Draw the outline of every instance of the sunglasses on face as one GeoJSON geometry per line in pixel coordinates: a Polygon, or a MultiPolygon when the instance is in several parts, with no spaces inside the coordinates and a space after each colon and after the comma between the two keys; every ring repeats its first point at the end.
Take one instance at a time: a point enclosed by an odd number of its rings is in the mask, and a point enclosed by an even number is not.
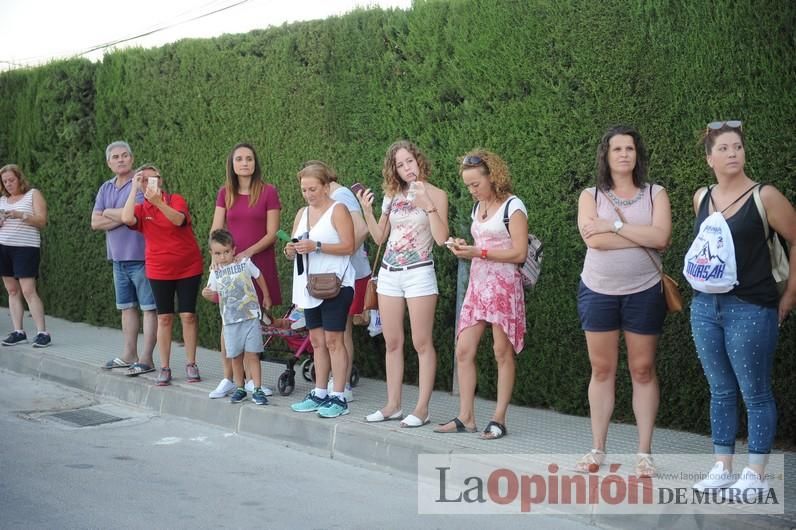
{"type": "Polygon", "coordinates": [[[742,129],[742,121],[738,120],[730,120],[728,121],[716,121],[708,123],[707,126],[708,130],[719,130],[726,126],[733,129],[742,129]]]}

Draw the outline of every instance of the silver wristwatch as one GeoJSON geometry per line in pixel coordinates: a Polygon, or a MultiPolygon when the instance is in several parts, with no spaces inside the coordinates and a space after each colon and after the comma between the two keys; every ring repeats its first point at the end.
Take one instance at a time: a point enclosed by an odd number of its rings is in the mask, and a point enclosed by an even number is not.
{"type": "Polygon", "coordinates": [[[624,225],[624,223],[620,220],[618,219],[614,221],[613,227],[613,231],[614,233],[618,233],[624,225]]]}

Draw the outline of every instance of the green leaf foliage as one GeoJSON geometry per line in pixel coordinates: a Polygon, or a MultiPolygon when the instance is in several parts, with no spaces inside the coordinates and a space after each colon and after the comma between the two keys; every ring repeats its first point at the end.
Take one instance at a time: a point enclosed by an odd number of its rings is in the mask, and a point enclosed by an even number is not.
{"type": "MultiPolygon", "coordinates": [[[[650,179],[667,187],[673,205],[673,243],[664,260],[666,270],[678,277],[693,228],[693,191],[712,180],[697,139],[708,120],[741,118],[747,135],[748,170],[753,178],[774,184],[793,202],[796,198],[795,4],[787,1],[673,0],[639,1],[461,0],[417,1],[410,10],[358,10],[344,16],[203,40],[185,40],[151,50],[131,49],[108,54],[100,64],[75,59],[0,75],[0,163],[18,163],[48,200],[51,221],[44,233],[40,288],[48,313],[78,321],[118,327],[103,234],[90,231],[89,220],[96,190],[111,175],[104,161],[104,147],[119,138],[131,143],[137,163],[152,162],[160,166],[167,188],[186,197],[193,211],[195,232],[204,249],[228,150],[240,140],[256,145],[268,180],[277,186],[283,203],[281,227],[288,230],[302,201],[295,176],[304,159],[322,159],[334,165],[345,185],[358,181],[381,192],[381,163],[387,146],[400,137],[414,140],[433,161],[431,181],[449,192],[451,234],[469,238],[470,198],[457,175],[457,157],[479,145],[501,154],[511,166],[516,192],[528,205],[530,229],[545,242],[544,270],[539,285],[527,299],[528,335],[518,362],[514,403],[586,415],[590,367],[576,311],[576,291],[585,251],[576,229],[577,196],[593,180],[596,145],[603,131],[617,122],[638,126],[651,154],[650,179]]],[[[658,425],[708,432],[708,388],[693,347],[687,312],[669,316],[659,347],[657,368],[662,388],[658,425]]],[[[440,295],[435,321],[439,389],[452,386],[457,261],[445,249],[435,249],[440,295]]],[[[795,440],[796,388],[796,332],[792,323],[783,327],[774,370],[781,440],[795,440]]],[[[384,376],[383,343],[356,329],[357,364],[364,375],[384,376]]],[[[479,350],[479,394],[493,397],[497,375],[488,336],[479,350]]],[[[220,322],[216,307],[199,300],[200,340],[206,346],[217,346],[220,322]]],[[[617,384],[616,418],[633,422],[630,384],[623,352],[617,384]]],[[[417,382],[417,360],[407,333],[406,382],[417,382]]],[[[285,300],[290,298],[290,263],[278,260],[285,300]]]]}

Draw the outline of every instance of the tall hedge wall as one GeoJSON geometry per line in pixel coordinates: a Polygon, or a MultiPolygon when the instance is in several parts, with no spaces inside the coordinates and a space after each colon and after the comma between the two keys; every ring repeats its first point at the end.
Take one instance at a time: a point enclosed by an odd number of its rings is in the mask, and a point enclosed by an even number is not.
{"type": "MultiPolygon", "coordinates": [[[[673,203],[673,246],[664,258],[667,271],[678,272],[693,225],[690,199],[694,190],[712,179],[696,141],[706,122],[715,119],[742,118],[748,141],[748,170],[754,178],[775,184],[794,202],[796,197],[793,175],[796,164],[794,74],[796,5],[789,1],[675,0],[642,1],[462,0],[416,2],[411,10],[361,10],[342,17],[205,40],[187,40],[152,50],[134,49],[108,54],[100,64],[76,60],[0,75],[0,161],[20,163],[48,200],[51,222],[45,232],[41,290],[49,314],[109,326],[119,325],[111,288],[111,269],[104,259],[104,236],[88,228],[96,188],[110,176],[104,161],[104,146],[115,139],[127,139],[138,161],[158,163],[169,188],[186,196],[194,214],[196,235],[204,246],[216,192],[223,181],[225,157],[233,144],[246,140],[258,146],[268,179],[278,187],[283,203],[282,228],[289,228],[301,201],[294,175],[303,160],[317,158],[331,162],[347,184],[357,181],[379,188],[381,159],[388,144],[401,137],[415,140],[433,160],[432,180],[450,193],[452,234],[466,236],[471,201],[456,173],[456,157],[474,146],[486,146],[505,156],[512,169],[517,193],[529,207],[529,226],[546,244],[544,272],[537,290],[528,299],[527,345],[519,360],[515,403],[586,415],[589,365],[576,312],[575,292],[585,250],[576,229],[577,193],[593,181],[595,145],[606,127],[621,122],[638,125],[651,151],[651,178],[667,187],[673,203]]],[[[668,317],[658,359],[662,398],[658,424],[703,432],[708,431],[708,390],[691,342],[686,313],[668,317]]],[[[451,388],[456,262],[446,250],[435,250],[441,295],[435,323],[435,341],[439,354],[438,387],[451,388]]],[[[782,440],[796,439],[796,356],[796,334],[792,323],[784,327],[774,369],[782,440]]],[[[384,375],[383,346],[357,331],[357,364],[365,374],[384,375]]],[[[201,342],[208,347],[217,344],[219,320],[215,307],[200,302],[201,342]]],[[[496,372],[486,340],[480,355],[480,394],[494,396],[496,372]]],[[[618,385],[617,418],[632,421],[629,379],[623,368],[618,385]]],[[[416,381],[416,360],[408,341],[406,382],[416,381]]],[[[290,291],[288,263],[279,263],[284,294],[290,291]]]]}

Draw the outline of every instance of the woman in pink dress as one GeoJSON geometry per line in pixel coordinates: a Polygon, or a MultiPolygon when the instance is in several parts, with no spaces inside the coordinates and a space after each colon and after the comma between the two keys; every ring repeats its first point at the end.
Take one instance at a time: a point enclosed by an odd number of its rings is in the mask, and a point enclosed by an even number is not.
{"type": "Polygon", "coordinates": [[[474,412],[477,348],[487,326],[491,326],[494,353],[498,368],[497,403],[492,418],[481,435],[482,439],[499,439],[507,434],[506,417],[515,379],[515,357],[524,347],[525,319],[525,305],[523,285],[518,267],[526,259],[528,240],[527,210],[520,199],[512,195],[509,170],[504,161],[495,154],[479,148],[463,156],[460,167],[460,175],[469,192],[477,202],[472,211],[471,234],[475,242],[470,246],[464,239],[450,239],[446,244],[459,259],[471,259],[469,284],[459,316],[456,347],[457,369],[460,393],[460,408],[458,416],[434,430],[445,433],[477,431],[474,412]]]}
{"type": "MultiPolygon", "coordinates": [[[[259,287],[255,287],[262,306],[265,302],[268,307],[281,304],[281,294],[279,280],[277,274],[274,246],[276,239],[276,233],[279,228],[281,205],[276,188],[271,184],[264,182],[260,162],[252,145],[245,143],[239,143],[231,150],[226,163],[226,183],[219,190],[210,232],[224,227],[232,234],[239,252],[237,258],[249,257],[263,275],[270,294],[270,301],[264,299],[259,287]]],[[[211,398],[222,398],[236,389],[232,379],[232,366],[224,351],[223,335],[221,341],[221,354],[224,365],[224,377],[215,390],[209,394],[211,398]]],[[[272,394],[271,390],[264,386],[263,391],[268,395],[272,394]]]]}

